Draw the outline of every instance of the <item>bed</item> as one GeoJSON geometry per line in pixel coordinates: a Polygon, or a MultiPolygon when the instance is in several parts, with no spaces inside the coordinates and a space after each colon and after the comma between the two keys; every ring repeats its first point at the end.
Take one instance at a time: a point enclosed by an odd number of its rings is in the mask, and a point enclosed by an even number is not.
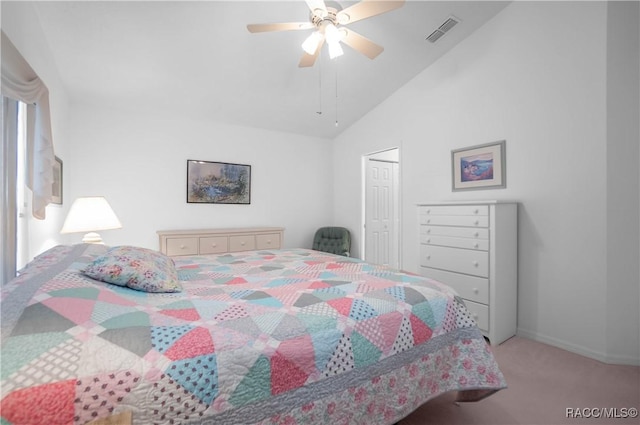
{"type": "Polygon", "coordinates": [[[449,391],[457,391],[461,401],[476,401],[507,386],[488,345],[459,298],[449,287],[430,279],[349,258],[305,249],[253,251],[211,256],[166,257],[157,252],[140,248],[83,244],[56,246],[37,257],[12,281],[1,289],[1,424],[374,424],[394,424],[430,399],[449,391]]]}

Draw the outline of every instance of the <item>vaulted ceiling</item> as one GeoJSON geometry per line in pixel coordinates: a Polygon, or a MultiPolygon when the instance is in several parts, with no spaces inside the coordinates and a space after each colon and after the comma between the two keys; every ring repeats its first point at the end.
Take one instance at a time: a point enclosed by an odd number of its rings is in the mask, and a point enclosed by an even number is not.
{"type": "MultiPolygon", "coordinates": [[[[245,25],[253,23],[302,22],[309,20],[309,8],[304,0],[293,1],[100,1],[35,2],[35,8],[64,85],[72,101],[98,103],[136,110],[155,108],[189,116],[240,125],[328,138],[333,138],[360,118],[494,16],[509,3],[504,1],[408,1],[399,9],[351,24],[349,28],[383,46],[384,50],[374,61],[344,45],[344,56],[330,61],[325,49],[312,68],[299,68],[298,63],[302,54],[301,44],[312,30],[250,34],[245,25]],[[435,44],[425,39],[451,15],[461,21],[435,44]]],[[[345,8],[357,2],[347,1],[326,4],[345,8]]]]}

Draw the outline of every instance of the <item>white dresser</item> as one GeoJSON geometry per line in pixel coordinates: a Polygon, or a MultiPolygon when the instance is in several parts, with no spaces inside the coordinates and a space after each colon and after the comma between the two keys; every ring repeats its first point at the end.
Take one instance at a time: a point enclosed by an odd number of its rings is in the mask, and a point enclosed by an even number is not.
{"type": "Polygon", "coordinates": [[[453,287],[463,299],[479,327],[492,344],[497,345],[516,334],[517,321],[517,203],[497,201],[418,204],[420,235],[420,273],[453,287]]]}
{"type": "Polygon", "coordinates": [[[174,230],[158,231],[160,251],[169,256],[218,254],[243,251],[273,249],[280,249],[283,244],[283,238],[284,228],[278,227],[257,227],[255,228],[233,228],[190,230],[174,230]]]}

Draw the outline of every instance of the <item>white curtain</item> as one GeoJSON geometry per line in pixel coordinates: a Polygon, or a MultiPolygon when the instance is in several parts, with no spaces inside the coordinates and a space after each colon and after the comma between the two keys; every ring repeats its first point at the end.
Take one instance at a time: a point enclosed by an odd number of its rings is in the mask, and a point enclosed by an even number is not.
{"type": "Polygon", "coordinates": [[[27,141],[27,185],[33,193],[32,208],[34,217],[38,219],[45,219],[46,213],[46,207],[52,200],[53,169],[55,158],[52,138],[48,89],[4,33],[2,31],[1,90],[3,96],[24,102],[29,105],[27,114],[28,118],[27,141]]]}

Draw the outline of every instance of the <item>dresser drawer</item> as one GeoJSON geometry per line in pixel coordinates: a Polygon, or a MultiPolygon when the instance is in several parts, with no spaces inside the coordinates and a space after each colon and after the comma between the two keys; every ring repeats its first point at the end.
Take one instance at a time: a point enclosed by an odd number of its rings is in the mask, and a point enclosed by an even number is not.
{"type": "Polygon", "coordinates": [[[420,265],[422,266],[446,270],[483,277],[488,277],[489,265],[489,260],[488,252],[484,251],[453,248],[421,244],[420,249],[420,265]]]}
{"type": "Polygon", "coordinates": [[[489,283],[488,279],[479,277],[456,273],[425,267],[421,267],[420,270],[421,275],[438,281],[447,285],[454,289],[462,298],[484,304],[489,304],[489,283]]]}
{"type": "Polygon", "coordinates": [[[472,317],[478,326],[479,329],[486,332],[490,332],[489,325],[489,307],[486,305],[467,300],[463,300],[472,317]]]}
{"type": "Polygon", "coordinates": [[[257,249],[279,249],[281,245],[280,235],[276,233],[272,234],[266,234],[256,235],[256,245],[257,249]]]}
{"type": "Polygon", "coordinates": [[[228,237],[224,236],[218,236],[214,237],[203,237],[199,238],[199,249],[200,254],[213,254],[224,253],[228,251],[228,237]]]}
{"type": "Polygon", "coordinates": [[[199,242],[197,237],[186,237],[184,238],[168,238],[166,241],[167,246],[167,250],[166,255],[170,256],[193,255],[198,255],[198,244],[199,242]]]}
{"type": "Polygon", "coordinates": [[[481,216],[489,216],[489,205],[430,205],[428,206],[424,206],[420,208],[420,214],[429,216],[440,215],[458,215],[481,216]]]}
{"type": "Polygon", "coordinates": [[[448,216],[432,215],[434,216],[426,215],[420,215],[420,225],[455,226],[475,227],[486,228],[489,224],[489,216],[452,215],[448,216]]]}
{"type": "Polygon", "coordinates": [[[432,235],[421,235],[420,240],[422,244],[442,246],[470,249],[488,251],[489,247],[489,241],[486,239],[475,239],[455,237],[432,235]]]}
{"type": "Polygon", "coordinates": [[[229,252],[235,252],[252,250],[256,250],[256,240],[255,235],[238,235],[234,236],[229,236],[229,252]]]}
{"type": "Polygon", "coordinates": [[[420,234],[423,235],[449,236],[454,237],[477,239],[489,239],[489,229],[487,228],[454,227],[448,226],[436,226],[422,225],[420,228],[420,234]]]}

